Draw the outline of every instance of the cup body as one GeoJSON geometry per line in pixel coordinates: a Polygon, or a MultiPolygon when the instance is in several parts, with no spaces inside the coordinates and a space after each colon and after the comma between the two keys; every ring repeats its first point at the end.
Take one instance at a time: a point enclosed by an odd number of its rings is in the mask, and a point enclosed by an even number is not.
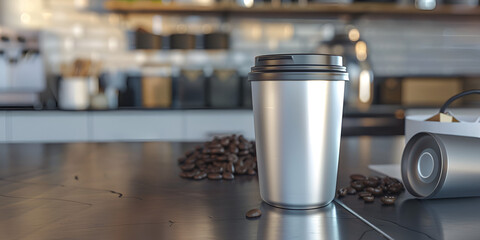
{"type": "Polygon", "coordinates": [[[302,209],[321,207],[326,205],[332,201],[335,195],[339,153],[345,81],[319,81],[252,81],[252,93],[260,189],[261,196],[264,201],[272,205],[285,208],[302,209]]]}

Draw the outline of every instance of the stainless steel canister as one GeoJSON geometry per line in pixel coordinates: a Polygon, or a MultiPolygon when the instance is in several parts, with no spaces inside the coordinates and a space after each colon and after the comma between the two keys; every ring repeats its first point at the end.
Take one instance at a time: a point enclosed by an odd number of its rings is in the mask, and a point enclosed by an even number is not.
{"type": "Polygon", "coordinates": [[[403,153],[401,167],[402,179],[408,191],[414,196],[418,198],[442,198],[465,197],[480,196],[480,138],[446,135],[423,132],[415,135],[408,142],[403,153]]]}
{"type": "Polygon", "coordinates": [[[343,107],[344,87],[348,77],[346,69],[342,64],[342,57],[338,56],[314,54],[281,54],[259,56],[255,58],[255,64],[248,76],[252,84],[252,94],[259,179],[261,197],[265,202],[278,207],[294,209],[305,209],[321,207],[326,205],[332,201],[335,195],[343,107]]]}

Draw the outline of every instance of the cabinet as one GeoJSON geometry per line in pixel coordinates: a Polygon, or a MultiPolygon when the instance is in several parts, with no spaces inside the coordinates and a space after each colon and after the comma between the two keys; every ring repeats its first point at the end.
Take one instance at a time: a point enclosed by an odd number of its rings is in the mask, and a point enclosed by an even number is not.
{"type": "Polygon", "coordinates": [[[9,111],[7,115],[7,122],[4,128],[8,131],[7,142],[61,142],[88,141],[88,112],[47,111],[9,111]]]}
{"type": "Polygon", "coordinates": [[[92,131],[91,140],[96,141],[181,141],[183,135],[182,128],[182,113],[179,111],[175,111],[117,111],[95,112],[91,112],[91,119],[92,131]]]}

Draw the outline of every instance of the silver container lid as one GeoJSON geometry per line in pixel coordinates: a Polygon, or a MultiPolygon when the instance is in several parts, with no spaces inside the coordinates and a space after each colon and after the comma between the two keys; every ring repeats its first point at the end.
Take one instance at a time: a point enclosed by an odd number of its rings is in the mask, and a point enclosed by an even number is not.
{"type": "Polygon", "coordinates": [[[401,163],[402,173],[402,178],[407,189],[411,194],[418,198],[430,198],[434,196],[439,192],[446,177],[447,162],[445,148],[440,140],[433,134],[425,132],[422,132],[417,134],[408,141],[404,150],[401,163]]]}
{"type": "Polygon", "coordinates": [[[339,81],[348,81],[348,74],[344,65],[343,67],[343,58],[340,56],[321,54],[277,54],[273,55],[263,55],[255,57],[255,66],[251,68],[251,71],[248,76],[248,81],[295,81],[316,80],[339,81]]]}

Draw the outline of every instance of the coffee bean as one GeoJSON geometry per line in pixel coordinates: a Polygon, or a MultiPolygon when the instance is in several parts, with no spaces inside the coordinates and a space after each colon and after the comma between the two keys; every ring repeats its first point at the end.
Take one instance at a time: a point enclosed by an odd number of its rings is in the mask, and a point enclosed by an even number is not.
{"type": "Polygon", "coordinates": [[[191,171],[185,171],[180,173],[179,175],[184,178],[192,178],[197,174],[200,172],[197,170],[193,170],[191,171]]]}
{"type": "Polygon", "coordinates": [[[222,174],[218,173],[210,173],[207,175],[208,179],[213,180],[218,180],[222,179],[222,174]]]}
{"type": "Polygon", "coordinates": [[[238,154],[239,150],[236,146],[237,145],[230,145],[229,148],[229,152],[234,154],[238,154]]]}
{"type": "Polygon", "coordinates": [[[210,153],[215,154],[224,153],[224,148],[211,148],[210,151],[210,153]]]}
{"type": "Polygon", "coordinates": [[[221,145],[225,147],[227,147],[230,143],[230,139],[227,137],[225,137],[221,139],[221,145]]]}
{"type": "Polygon", "coordinates": [[[229,180],[233,180],[234,178],[234,177],[233,173],[229,172],[224,172],[222,176],[223,178],[224,179],[229,180]]]}
{"type": "Polygon", "coordinates": [[[354,188],[350,187],[347,187],[347,194],[350,195],[355,195],[357,192],[354,188]]]}
{"type": "Polygon", "coordinates": [[[239,157],[240,156],[244,156],[249,154],[249,151],[247,150],[242,150],[238,152],[239,157]]]}
{"type": "Polygon", "coordinates": [[[230,162],[231,163],[228,163],[225,169],[225,171],[233,173],[235,173],[235,169],[234,164],[230,162]]]}
{"type": "Polygon", "coordinates": [[[189,164],[185,164],[180,166],[180,168],[184,171],[189,171],[195,168],[195,164],[191,163],[189,164]]]}
{"type": "Polygon", "coordinates": [[[373,194],[374,190],[374,188],[372,187],[368,187],[364,189],[365,191],[373,194]]]}
{"type": "Polygon", "coordinates": [[[383,194],[383,189],[379,187],[376,188],[375,187],[371,193],[375,196],[379,196],[383,194]]]}
{"type": "Polygon", "coordinates": [[[364,180],[364,184],[368,187],[377,187],[379,184],[378,180],[371,179],[367,178],[369,179],[364,180]]]}
{"type": "Polygon", "coordinates": [[[221,156],[217,156],[216,159],[218,161],[227,161],[228,159],[229,158],[225,155],[219,155],[221,156]]]}
{"type": "Polygon", "coordinates": [[[347,195],[347,189],[345,188],[340,188],[340,190],[339,188],[337,192],[339,196],[339,197],[343,197],[347,195]]]}
{"type": "Polygon", "coordinates": [[[188,157],[185,161],[185,164],[191,164],[196,163],[194,162],[198,159],[194,156],[192,156],[188,157]]]}
{"type": "Polygon", "coordinates": [[[217,149],[222,148],[224,147],[220,144],[216,143],[210,143],[212,144],[208,144],[207,147],[211,149],[217,149]]]}
{"type": "Polygon", "coordinates": [[[368,192],[359,192],[358,194],[359,198],[367,197],[368,196],[372,196],[372,194],[368,192]]]}
{"type": "Polygon", "coordinates": [[[362,191],[365,187],[364,183],[362,182],[364,181],[355,181],[351,183],[351,187],[352,187],[358,191],[362,191]]]}
{"type": "Polygon", "coordinates": [[[207,177],[207,173],[205,172],[200,172],[196,174],[193,178],[196,180],[201,180],[207,177]]]}
{"type": "Polygon", "coordinates": [[[395,203],[396,199],[396,197],[390,196],[385,196],[381,198],[381,202],[385,205],[393,205],[395,203]]]}
{"type": "Polygon", "coordinates": [[[256,218],[260,217],[262,213],[260,209],[253,209],[249,210],[246,214],[246,217],[249,218],[256,218]]]}
{"type": "Polygon", "coordinates": [[[401,190],[404,190],[404,187],[402,183],[398,182],[396,183],[394,183],[389,186],[391,187],[395,187],[401,190]]]}
{"type": "Polygon", "coordinates": [[[369,203],[375,202],[374,201],[374,197],[372,196],[367,196],[363,197],[364,202],[369,203]]]}
{"type": "Polygon", "coordinates": [[[238,159],[237,155],[234,154],[230,154],[227,156],[227,160],[230,162],[236,163],[238,160],[238,159]]]}
{"type": "Polygon", "coordinates": [[[359,174],[354,174],[350,176],[351,180],[354,181],[362,181],[366,179],[367,178],[363,175],[359,174]]]}
{"type": "Polygon", "coordinates": [[[235,168],[235,172],[238,174],[245,174],[247,172],[247,168],[246,168],[243,166],[236,166],[235,168]]]}
{"type": "Polygon", "coordinates": [[[185,178],[189,178],[186,172],[181,172],[179,175],[180,177],[185,178]]]}
{"type": "Polygon", "coordinates": [[[395,186],[392,186],[388,187],[388,188],[387,192],[392,194],[396,194],[400,193],[401,190],[399,190],[401,189],[395,186]]]}
{"type": "Polygon", "coordinates": [[[213,166],[207,169],[208,174],[209,173],[223,173],[223,169],[224,171],[223,167],[219,166],[213,166]]]}
{"type": "Polygon", "coordinates": [[[244,143],[240,143],[238,146],[239,149],[242,150],[247,150],[248,149],[248,145],[244,143]]]}
{"type": "Polygon", "coordinates": [[[248,169],[247,174],[250,175],[256,175],[256,171],[253,169],[248,169]]]}
{"type": "Polygon", "coordinates": [[[223,166],[223,162],[217,161],[213,161],[213,165],[219,167],[223,166]]]}

